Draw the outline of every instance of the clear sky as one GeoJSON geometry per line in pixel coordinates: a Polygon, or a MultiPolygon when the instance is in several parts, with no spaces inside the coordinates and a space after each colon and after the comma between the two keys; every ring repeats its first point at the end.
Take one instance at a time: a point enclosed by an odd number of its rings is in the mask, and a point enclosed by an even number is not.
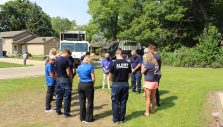
{"type": "MultiPolygon", "coordinates": [[[[43,11],[47,13],[48,15],[52,17],[59,16],[64,18],[68,18],[70,20],[76,20],[77,24],[80,25],[87,24],[91,17],[90,16],[87,12],[88,10],[88,0],[31,0],[29,1],[35,2],[40,6],[42,7],[43,11]]],[[[0,4],[2,4],[10,0],[0,0],[0,4]]]]}

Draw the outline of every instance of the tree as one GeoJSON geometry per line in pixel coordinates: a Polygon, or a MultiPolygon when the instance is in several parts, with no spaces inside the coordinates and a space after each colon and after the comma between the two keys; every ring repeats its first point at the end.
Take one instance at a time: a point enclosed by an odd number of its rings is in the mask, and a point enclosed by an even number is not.
{"type": "Polygon", "coordinates": [[[11,1],[7,2],[3,5],[1,5],[1,9],[2,11],[0,12],[3,17],[1,19],[5,20],[6,21],[7,19],[7,23],[3,21],[1,22],[0,26],[5,26],[5,28],[8,28],[4,30],[22,30],[26,29],[26,25],[25,25],[29,16],[30,11],[33,6],[33,3],[32,3],[27,0],[14,0],[16,1],[11,1]]]}
{"type": "Polygon", "coordinates": [[[66,18],[62,18],[58,16],[53,18],[52,17],[51,21],[54,32],[55,30],[55,35],[58,36],[59,36],[59,33],[64,30],[64,31],[73,30],[76,25],[77,27],[76,22],[75,20],[71,21],[70,20],[66,18]]]}
{"type": "Polygon", "coordinates": [[[85,29],[87,33],[87,39],[90,43],[94,35],[100,32],[99,28],[95,22],[93,21],[95,20],[90,20],[88,24],[86,25],[85,29]]]}
{"type": "Polygon", "coordinates": [[[172,0],[165,0],[161,1],[154,0],[150,0],[146,1],[141,1],[143,2],[139,9],[140,13],[140,15],[136,15],[130,23],[130,27],[124,30],[119,34],[120,38],[124,39],[128,39],[135,40],[139,42],[143,42],[147,43],[151,41],[159,42],[159,46],[164,46],[171,45],[176,48],[179,43],[176,43],[176,41],[180,41],[182,36],[184,32],[180,31],[179,27],[184,19],[185,17],[184,13],[187,11],[187,7],[183,6],[183,4],[188,0],[177,1],[173,2],[172,0]]]}
{"type": "Polygon", "coordinates": [[[109,44],[109,40],[108,42],[107,40],[103,35],[102,33],[98,33],[94,35],[93,36],[91,42],[92,45],[96,45],[97,46],[102,47],[109,44]]]}
{"type": "Polygon", "coordinates": [[[94,22],[96,23],[100,30],[105,36],[106,37],[113,40],[117,40],[117,35],[120,29],[119,28],[118,22],[119,18],[119,9],[121,8],[120,1],[121,0],[89,0],[88,5],[89,3],[89,12],[93,18],[94,22]]]}
{"type": "Polygon", "coordinates": [[[43,12],[41,8],[42,7],[40,7],[35,4],[32,8],[31,11],[30,15],[29,13],[29,18],[27,23],[26,24],[27,29],[32,33],[37,35],[40,36],[51,36],[53,35],[53,31],[51,23],[51,21],[50,17],[43,12]]]}
{"type": "MultiPolygon", "coordinates": [[[[206,1],[198,0],[136,0],[89,0],[89,12],[92,16],[92,20],[89,24],[90,28],[96,28],[98,31],[103,33],[107,39],[111,39],[116,40],[116,38],[123,39],[128,39],[137,41],[143,43],[143,42],[147,43],[152,40],[152,41],[156,41],[159,47],[164,47],[168,46],[172,50],[178,49],[182,46],[193,47],[199,42],[198,38],[200,34],[202,34],[203,30],[209,26],[210,23],[218,27],[220,32],[223,34],[223,24],[222,26],[223,18],[223,0],[210,0],[206,1]]],[[[98,32],[94,32],[92,36],[98,32]]]]}
{"type": "Polygon", "coordinates": [[[33,3],[28,0],[16,0],[7,2],[3,5],[1,5],[1,9],[0,16],[2,16],[2,18],[0,20],[0,30],[2,31],[6,31],[10,30],[14,31],[19,30],[24,30],[28,29],[31,32],[39,36],[51,36],[53,32],[51,23],[50,18],[46,13],[42,11],[42,8],[34,3],[33,3]]]}

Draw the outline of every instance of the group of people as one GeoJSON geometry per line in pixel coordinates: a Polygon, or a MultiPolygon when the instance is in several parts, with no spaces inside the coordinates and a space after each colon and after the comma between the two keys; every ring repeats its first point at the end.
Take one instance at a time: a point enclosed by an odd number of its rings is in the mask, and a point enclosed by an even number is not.
{"type": "MultiPolygon", "coordinates": [[[[130,58],[130,62],[123,58],[123,54],[122,49],[117,49],[115,54],[116,58],[114,61],[110,58],[108,53],[105,54],[105,58],[102,60],[101,64],[103,68],[103,80],[102,89],[104,89],[107,80],[108,89],[110,89],[110,82],[112,82],[111,87],[112,88],[111,93],[112,106],[113,116],[113,123],[121,123],[125,122],[126,106],[128,100],[129,92],[129,86],[128,81],[131,76],[132,91],[140,93],[141,91],[141,84],[142,74],[144,74],[144,88],[146,99],[146,110],[144,114],[147,117],[151,112],[155,112],[156,108],[156,104],[159,105],[159,97],[158,86],[161,75],[160,73],[161,63],[161,58],[159,54],[156,50],[156,45],[151,45],[145,49],[143,57],[137,54],[137,52],[133,50],[132,53],[132,57],[130,58]],[[152,107],[150,110],[150,100],[152,97],[152,107]]],[[[52,112],[51,105],[53,98],[54,93],[56,97],[56,113],[59,115],[64,114],[65,118],[70,117],[71,95],[73,80],[75,74],[74,69],[74,63],[71,59],[71,52],[67,48],[59,56],[54,53],[49,55],[45,68],[47,89],[46,100],[46,112],[52,112]],[[64,113],[61,112],[62,104],[64,98],[64,113]]],[[[94,97],[94,86],[96,78],[95,79],[94,68],[92,65],[92,60],[91,56],[87,54],[88,55],[83,56],[81,63],[77,68],[77,72],[79,81],[78,85],[78,89],[80,108],[80,121],[86,123],[94,121],[93,115],[94,97]]]]}
{"type": "MultiPolygon", "coordinates": [[[[156,99],[156,105],[159,106],[160,106],[160,96],[158,88],[158,85],[155,92],[149,91],[146,90],[151,88],[147,88],[148,85],[147,85],[148,83],[151,84],[150,82],[154,82],[159,85],[160,80],[161,76],[161,56],[158,52],[155,45],[151,44],[150,43],[149,47],[144,49],[144,53],[143,57],[137,54],[137,52],[133,50],[132,53],[131,51],[132,56],[130,59],[131,66],[132,68],[131,79],[132,91],[135,92],[141,93],[141,84],[142,74],[144,74],[145,75],[144,80],[144,88],[146,88],[148,89],[144,89],[145,93],[145,95],[149,95],[146,93],[151,92],[152,96],[154,93],[154,102],[156,99]],[[147,63],[152,63],[152,65],[151,65],[147,63]]],[[[148,97],[147,99],[149,99],[148,97]]]]}

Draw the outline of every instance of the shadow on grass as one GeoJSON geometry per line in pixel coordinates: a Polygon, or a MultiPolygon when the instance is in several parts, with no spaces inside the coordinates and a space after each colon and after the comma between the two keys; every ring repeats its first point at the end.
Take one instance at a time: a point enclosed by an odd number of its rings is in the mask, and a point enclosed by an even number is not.
{"type": "Polygon", "coordinates": [[[99,120],[100,119],[105,118],[112,115],[112,110],[109,110],[105,111],[101,113],[97,114],[93,117],[95,117],[95,120],[99,120]]]}
{"type": "MultiPolygon", "coordinates": [[[[94,115],[95,119],[98,120],[96,119],[101,119],[109,116],[112,115],[112,110],[107,110],[109,111],[105,111],[101,113],[94,115]]],[[[77,117],[75,116],[80,115],[79,111],[80,113],[80,109],[79,108],[74,110],[73,110],[70,112],[75,114],[72,116],[77,117]]],[[[103,104],[99,106],[94,106],[94,110],[99,110],[104,108],[102,107],[109,105],[107,104],[103,104]]],[[[74,102],[78,105],[79,105],[79,102],[74,102]]]]}
{"type": "Polygon", "coordinates": [[[161,96],[169,93],[171,91],[165,90],[159,90],[160,97],[161,96]]]}
{"type": "Polygon", "coordinates": [[[160,105],[157,109],[157,111],[162,110],[164,110],[171,107],[175,106],[174,100],[177,100],[179,98],[176,96],[171,96],[167,97],[163,99],[161,99],[161,107],[160,105]]]}
{"type": "Polygon", "coordinates": [[[129,120],[140,117],[141,116],[143,116],[143,114],[145,111],[146,110],[142,110],[140,111],[136,111],[131,113],[130,115],[126,116],[126,120],[129,120]]]}
{"type": "MultiPolygon", "coordinates": [[[[157,110],[158,111],[167,109],[172,107],[176,105],[175,104],[173,101],[177,99],[179,97],[175,96],[171,96],[166,98],[165,98],[161,100],[162,104],[161,102],[161,106],[158,107],[157,110]]],[[[126,115],[126,120],[129,120],[143,116],[143,114],[145,111],[146,110],[142,110],[140,111],[136,111],[127,116],[126,115]]],[[[166,94],[170,91],[165,91],[167,90],[163,91],[163,93],[161,92],[163,94],[166,94]]]]}

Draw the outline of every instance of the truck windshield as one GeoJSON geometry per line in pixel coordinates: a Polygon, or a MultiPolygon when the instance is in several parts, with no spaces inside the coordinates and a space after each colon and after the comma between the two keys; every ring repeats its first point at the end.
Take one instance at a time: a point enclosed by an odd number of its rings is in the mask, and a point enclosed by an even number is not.
{"type": "Polygon", "coordinates": [[[88,44],[86,43],[75,43],[75,48],[74,46],[75,50],[74,48],[75,52],[87,52],[88,50],[88,44]]]}
{"type": "Polygon", "coordinates": [[[69,49],[72,53],[74,50],[74,44],[72,43],[61,43],[61,51],[65,50],[63,49],[69,49]]]}

